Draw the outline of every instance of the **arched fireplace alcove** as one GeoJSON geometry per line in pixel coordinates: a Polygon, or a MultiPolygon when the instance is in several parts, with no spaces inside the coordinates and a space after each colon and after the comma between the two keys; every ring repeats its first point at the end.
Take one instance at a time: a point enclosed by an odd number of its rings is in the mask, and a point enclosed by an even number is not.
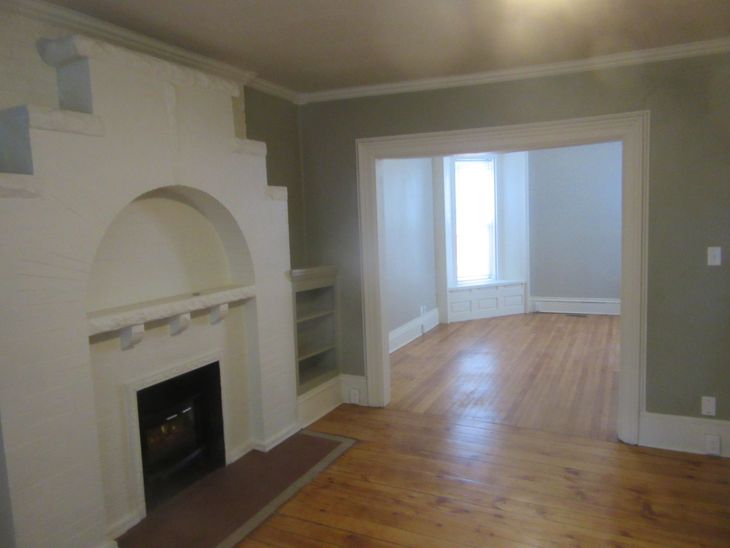
{"type": "Polygon", "coordinates": [[[141,195],[117,214],[103,236],[91,266],[87,292],[87,309],[90,318],[120,317],[134,313],[140,314],[136,325],[144,335],[136,344],[125,344],[122,332],[130,327],[99,332],[89,338],[105,506],[110,530],[121,530],[144,515],[147,510],[213,468],[236,459],[251,436],[252,406],[249,378],[250,355],[256,343],[246,336],[256,322],[253,299],[240,299],[237,290],[254,287],[254,269],[246,240],[232,215],[221,203],[200,190],[187,187],[165,187],[141,195]],[[150,436],[175,429],[175,436],[168,436],[161,458],[150,458],[150,436]],[[233,294],[222,313],[221,305],[208,303],[205,298],[233,294]],[[159,415],[160,427],[149,427],[153,415],[159,415]],[[165,313],[165,306],[180,307],[165,313]],[[165,393],[169,401],[159,401],[165,393]]]}

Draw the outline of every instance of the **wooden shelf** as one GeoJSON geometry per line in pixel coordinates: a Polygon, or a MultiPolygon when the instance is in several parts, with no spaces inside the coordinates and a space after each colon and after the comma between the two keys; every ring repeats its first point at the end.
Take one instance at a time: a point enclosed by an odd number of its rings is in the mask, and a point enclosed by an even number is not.
{"type": "Polygon", "coordinates": [[[299,383],[297,391],[299,395],[303,394],[325,382],[337,376],[339,372],[336,368],[321,368],[319,369],[313,368],[300,375],[299,383]]]}
{"type": "Polygon", "coordinates": [[[306,354],[303,354],[298,357],[298,360],[300,363],[311,358],[335,349],[336,347],[334,344],[311,351],[307,351],[306,354]]]}
{"type": "Polygon", "coordinates": [[[295,327],[297,338],[297,391],[300,395],[339,375],[337,316],[337,303],[336,268],[326,266],[307,269],[292,270],[290,274],[294,296],[295,312],[295,327]]]}
{"type": "Polygon", "coordinates": [[[311,313],[298,318],[296,321],[298,324],[334,315],[336,311],[332,310],[326,310],[324,311],[311,313]]]}

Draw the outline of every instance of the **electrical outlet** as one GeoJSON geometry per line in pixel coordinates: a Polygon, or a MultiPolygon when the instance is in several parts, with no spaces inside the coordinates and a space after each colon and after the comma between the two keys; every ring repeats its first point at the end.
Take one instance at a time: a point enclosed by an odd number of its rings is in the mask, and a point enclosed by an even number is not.
{"type": "Polygon", "coordinates": [[[715,397],[707,396],[703,396],[701,399],[701,414],[707,416],[716,416],[716,401],[715,397]]]}
{"type": "Polygon", "coordinates": [[[359,404],[360,402],[360,394],[358,389],[356,388],[351,388],[349,391],[349,403],[355,404],[359,404]]]}
{"type": "Polygon", "coordinates": [[[426,314],[427,310],[427,306],[425,305],[421,305],[420,308],[420,315],[423,316],[426,314]]]}
{"type": "Polygon", "coordinates": [[[722,262],[722,251],[721,247],[717,246],[707,247],[707,262],[708,266],[720,266],[722,262]]]}
{"type": "Polygon", "coordinates": [[[721,439],[719,435],[705,434],[705,453],[709,455],[720,456],[721,454],[721,439]]]}

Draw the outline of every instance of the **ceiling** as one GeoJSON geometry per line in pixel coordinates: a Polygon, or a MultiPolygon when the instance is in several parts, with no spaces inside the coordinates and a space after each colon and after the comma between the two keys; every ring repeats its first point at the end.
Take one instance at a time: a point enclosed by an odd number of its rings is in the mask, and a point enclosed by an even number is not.
{"type": "Polygon", "coordinates": [[[708,40],[730,36],[730,0],[121,0],[51,0],[55,3],[256,73],[262,79],[300,93],[476,73],[580,59],[594,56],[708,40]]]}

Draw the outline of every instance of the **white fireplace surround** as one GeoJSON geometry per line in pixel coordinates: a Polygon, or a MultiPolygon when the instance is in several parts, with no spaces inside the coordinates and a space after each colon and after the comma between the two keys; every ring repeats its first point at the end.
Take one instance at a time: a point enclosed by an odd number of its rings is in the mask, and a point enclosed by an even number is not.
{"type": "Polygon", "coordinates": [[[41,57],[58,71],[59,111],[24,106],[0,112],[0,254],[1,274],[0,341],[4,356],[0,374],[0,412],[16,542],[18,546],[112,546],[113,538],[145,515],[135,398],[138,389],[213,361],[220,362],[226,457],[228,463],[252,448],[268,449],[298,429],[293,338],[286,191],[266,185],[265,145],[234,137],[231,99],[240,89],[224,79],[80,36],[40,43],[41,57]]]}

